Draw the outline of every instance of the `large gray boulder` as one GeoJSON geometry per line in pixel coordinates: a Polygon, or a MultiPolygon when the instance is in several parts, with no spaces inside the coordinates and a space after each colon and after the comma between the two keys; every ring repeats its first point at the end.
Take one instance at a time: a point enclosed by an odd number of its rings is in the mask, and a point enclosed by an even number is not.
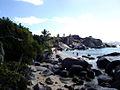
{"type": "Polygon", "coordinates": [[[111,62],[104,57],[102,57],[97,60],[97,64],[98,68],[103,69],[105,69],[108,63],[109,63],[111,62]]]}
{"type": "Polygon", "coordinates": [[[104,46],[103,42],[99,39],[95,39],[91,37],[86,37],[85,39],[84,37],[83,43],[86,47],[93,48],[100,48],[104,47],[104,46]]]}
{"type": "Polygon", "coordinates": [[[115,60],[117,61],[113,61],[109,63],[108,63],[105,69],[105,71],[108,75],[112,75],[116,72],[113,72],[116,67],[119,66],[120,66],[120,60],[115,60]]]}
{"type": "Polygon", "coordinates": [[[62,68],[66,69],[65,68],[68,70],[70,69],[72,65],[79,65],[83,67],[83,68],[87,68],[89,65],[89,63],[82,59],[77,59],[69,58],[65,58],[62,62],[62,68]]]}

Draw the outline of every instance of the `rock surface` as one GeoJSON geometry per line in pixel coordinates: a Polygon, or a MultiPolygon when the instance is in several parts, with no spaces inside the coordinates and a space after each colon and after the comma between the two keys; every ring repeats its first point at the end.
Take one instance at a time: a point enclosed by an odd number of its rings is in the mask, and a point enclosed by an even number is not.
{"type": "Polygon", "coordinates": [[[104,57],[102,57],[98,59],[96,63],[97,63],[98,68],[102,69],[106,69],[104,68],[106,67],[108,63],[109,63],[111,62],[104,57]]]}
{"type": "MultiPolygon", "coordinates": [[[[104,57],[100,57],[97,61],[97,66],[100,68],[96,69],[92,69],[90,64],[86,61],[88,59],[82,58],[76,59],[75,57],[71,58],[71,57],[64,55],[66,54],[62,55],[58,52],[54,54],[55,55],[51,58],[47,58],[44,62],[38,63],[38,62],[33,65],[30,66],[33,71],[32,74],[33,74],[31,78],[29,78],[29,80],[31,83],[29,87],[27,87],[31,89],[29,90],[113,90],[120,89],[119,78],[120,80],[120,62],[119,60],[115,61],[110,61],[104,57]],[[58,60],[60,58],[63,60],[58,60]],[[57,64],[56,62],[57,60],[57,64]]],[[[86,56],[89,57],[91,57],[91,55],[86,56]]],[[[79,39],[78,36],[77,38],[79,39]]]]}

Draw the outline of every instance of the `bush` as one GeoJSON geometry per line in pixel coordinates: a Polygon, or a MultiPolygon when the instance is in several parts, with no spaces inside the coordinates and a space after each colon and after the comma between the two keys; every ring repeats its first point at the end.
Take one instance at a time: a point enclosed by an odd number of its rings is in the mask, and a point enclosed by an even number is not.
{"type": "Polygon", "coordinates": [[[2,51],[1,47],[2,43],[0,41],[0,64],[2,60],[2,51]]]}
{"type": "Polygon", "coordinates": [[[33,59],[36,59],[36,55],[37,51],[41,50],[40,48],[42,47],[37,47],[38,45],[37,41],[36,43],[35,40],[33,38],[32,34],[29,30],[29,29],[25,27],[20,24],[18,25],[10,20],[8,19],[10,18],[6,18],[2,17],[4,18],[0,18],[0,40],[3,44],[3,46],[5,53],[5,61],[19,61],[19,60],[23,54],[23,58],[22,62],[31,64],[33,59]]]}
{"type": "Polygon", "coordinates": [[[25,76],[27,75],[25,74],[28,74],[30,70],[27,65],[23,64],[21,65],[17,62],[8,62],[10,63],[5,63],[0,66],[0,87],[1,85],[0,90],[2,89],[3,90],[9,90],[10,88],[14,90],[26,90],[28,82],[28,81],[25,76]]]}

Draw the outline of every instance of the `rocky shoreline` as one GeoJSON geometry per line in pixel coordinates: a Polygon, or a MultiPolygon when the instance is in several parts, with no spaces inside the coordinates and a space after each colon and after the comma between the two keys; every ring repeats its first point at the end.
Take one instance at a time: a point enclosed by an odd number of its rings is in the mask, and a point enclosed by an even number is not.
{"type": "MultiPolygon", "coordinates": [[[[65,48],[61,47],[63,44],[67,45],[67,49],[69,49],[76,50],[74,49],[80,50],[84,50],[92,48],[96,49],[99,48],[113,47],[117,47],[117,45],[108,43],[105,43],[100,39],[93,38],[92,36],[87,37],[83,38],[78,35],[68,35],[70,36],[63,37],[59,37],[60,46],[58,46],[62,49],[63,49],[65,48]]],[[[57,42],[56,40],[55,42],[57,42]]]]}
{"type": "MultiPolygon", "coordinates": [[[[84,61],[84,57],[80,58],[77,58],[70,55],[65,54],[61,53],[63,52],[57,51],[53,53],[51,57],[40,63],[39,62],[35,62],[34,65],[32,65],[30,66],[32,70],[32,77],[29,78],[30,86],[29,84],[28,89],[33,90],[116,90],[120,89],[120,84],[119,86],[120,80],[120,72],[119,74],[120,69],[119,64],[120,66],[120,61],[113,61],[111,62],[104,57],[106,56],[99,57],[96,63],[97,63],[98,68],[97,69],[93,69],[91,64],[89,64],[85,59],[84,61]]],[[[118,54],[117,52],[116,56],[118,54]]],[[[88,59],[90,59],[89,57],[88,59]]]]}

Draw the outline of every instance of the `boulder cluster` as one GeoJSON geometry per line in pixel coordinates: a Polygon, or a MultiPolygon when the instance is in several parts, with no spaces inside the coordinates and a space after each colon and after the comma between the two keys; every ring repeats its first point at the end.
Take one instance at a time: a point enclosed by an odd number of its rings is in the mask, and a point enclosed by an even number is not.
{"type": "Polygon", "coordinates": [[[114,61],[110,62],[109,60],[104,57],[102,57],[98,58],[97,62],[98,69],[92,69],[92,65],[90,64],[82,58],[75,59],[71,58],[68,58],[62,59],[62,57],[58,55],[56,55],[56,58],[50,58],[45,60],[40,63],[39,62],[35,62],[33,63],[35,64],[30,66],[33,71],[32,73],[33,75],[29,78],[30,84],[29,89],[32,90],[115,90],[120,89],[120,61],[114,61]],[[92,84],[93,79],[97,81],[97,83],[92,84]]]}
{"type": "Polygon", "coordinates": [[[70,36],[62,37],[60,38],[60,42],[61,42],[67,45],[73,49],[84,50],[90,48],[102,48],[107,47],[111,47],[113,46],[106,43],[103,43],[102,40],[93,38],[92,36],[87,37],[83,38],[79,37],[79,35],[72,35],[70,36]]]}
{"type": "Polygon", "coordinates": [[[105,74],[103,77],[98,78],[98,81],[99,85],[106,87],[110,87],[120,89],[120,60],[111,61],[104,57],[102,57],[97,60],[97,64],[98,68],[99,68],[105,71],[104,75],[105,74]]]}

